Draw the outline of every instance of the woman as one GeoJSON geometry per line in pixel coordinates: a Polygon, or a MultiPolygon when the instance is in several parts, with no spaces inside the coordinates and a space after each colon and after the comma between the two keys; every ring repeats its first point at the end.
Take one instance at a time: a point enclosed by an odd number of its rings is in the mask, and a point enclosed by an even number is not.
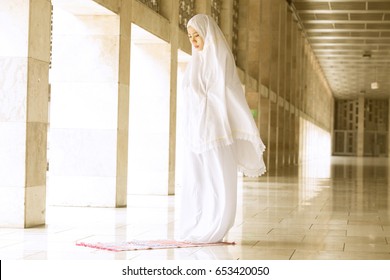
{"type": "Polygon", "coordinates": [[[237,73],[234,59],[222,32],[214,20],[208,15],[199,14],[190,19],[187,25],[189,39],[192,45],[192,57],[184,75],[183,84],[185,108],[184,135],[186,136],[184,165],[183,188],[180,221],[180,239],[189,242],[221,242],[229,229],[233,226],[236,212],[237,188],[237,171],[241,171],[245,175],[253,177],[262,175],[265,171],[265,167],[262,155],[265,148],[246,101],[242,86],[237,73]]]}

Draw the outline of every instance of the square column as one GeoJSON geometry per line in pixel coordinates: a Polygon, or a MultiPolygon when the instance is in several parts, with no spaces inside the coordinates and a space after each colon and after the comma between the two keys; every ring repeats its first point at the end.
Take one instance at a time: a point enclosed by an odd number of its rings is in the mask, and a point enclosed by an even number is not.
{"type": "Polygon", "coordinates": [[[123,207],[127,205],[127,184],[128,180],[127,176],[128,172],[128,145],[129,123],[129,98],[130,78],[130,74],[131,26],[131,18],[132,6],[131,1],[122,1],[120,10],[119,43],[119,70],[118,75],[119,79],[118,98],[118,118],[117,123],[118,127],[117,144],[116,182],[116,192],[115,207],[123,207]]]}
{"type": "Polygon", "coordinates": [[[176,128],[177,96],[178,56],[179,34],[179,1],[172,1],[172,15],[170,25],[171,42],[170,55],[171,58],[170,63],[170,100],[169,123],[169,140],[168,179],[168,189],[167,191],[168,195],[174,195],[175,191],[176,151],[176,128]]]}
{"type": "Polygon", "coordinates": [[[195,4],[196,14],[200,14],[201,13],[210,15],[211,13],[211,0],[195,0],[195,4]]]}
{"type": "Polygon", "coordinates": [[[47,0],[16,0],[0,2],[0,9],[2,13],[0,19],[0,87],[0,218],[0,226],[24,228],[45,224],[46,192],[46,166],[48,103],[48,75],[50,59],[51,1],[47,0]]]}
{"type": "Polygon", "coordinates": [[[365,102],[364,97],[359,97],[358,100],[358,116],[357,135],[357,155],[358,157],[362,157],[364,154],[364,104],[365,102]]]}

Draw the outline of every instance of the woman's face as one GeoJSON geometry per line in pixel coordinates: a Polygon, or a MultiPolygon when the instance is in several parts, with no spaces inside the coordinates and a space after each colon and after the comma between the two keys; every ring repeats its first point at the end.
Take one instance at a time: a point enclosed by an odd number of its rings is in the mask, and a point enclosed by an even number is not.
{"type": "Polygon", "coordinates": [[[195,29],[190,26],[189,25],[187,29],[188,33],[188,37],[190,41],[190,42],[196,50],[201,51],[203,50],[204,44],[204,40],[198,33],[195,29]]]}

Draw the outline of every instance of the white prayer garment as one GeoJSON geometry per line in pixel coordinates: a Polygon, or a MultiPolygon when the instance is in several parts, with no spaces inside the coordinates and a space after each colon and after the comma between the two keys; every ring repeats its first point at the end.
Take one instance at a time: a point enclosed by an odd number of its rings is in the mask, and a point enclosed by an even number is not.
{"type": "Polygon", "coordinates": [[[208,15],[199,14],[190,19],[187,25],[197,31],[204,43],[203,50],[198,50],[193,46],[191,59],[187,67],[183,80],[184,119],[185,153],[181,213],[180,218],[181,240],[193,242],[220,242],[234,223],[236,210],[237,188],[237,170],[250,177],[261,176],[266,170],[263,158],[265,147],[260,137],[259,132],[245,98],[244,92],[236,70],[234,58],[222,32],[214,20],[208,15]]]}

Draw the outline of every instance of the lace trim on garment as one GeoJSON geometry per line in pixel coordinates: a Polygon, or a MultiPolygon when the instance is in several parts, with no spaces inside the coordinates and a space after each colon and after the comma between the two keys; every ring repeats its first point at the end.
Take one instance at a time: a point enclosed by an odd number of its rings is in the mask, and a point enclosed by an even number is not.
{"type": "MultiPolygon", "coordinates": [[[[251,142],[254,146],[257,155],[263,162],[263,154],[265,150],[265,146],[258,136],[239,133],[238,133],[235,138],[237,139],[251,142]]],[[[244,176],[251,177],[259,177],[266,173],[266,168],[265,164],[259,169],[250,169],[246,168],[240,164],[238,166],[238,171],[243,173],[244,176]]]]}
{"type": "Polygon", "coordinates": [[[266,169],[265,167],[259,170],[250,170],[239,165],[238,167],[238,171],[242,173],[243,173],[243,175],[247,177],[254,178],[259,177],[266,173],[266,169]]]}

